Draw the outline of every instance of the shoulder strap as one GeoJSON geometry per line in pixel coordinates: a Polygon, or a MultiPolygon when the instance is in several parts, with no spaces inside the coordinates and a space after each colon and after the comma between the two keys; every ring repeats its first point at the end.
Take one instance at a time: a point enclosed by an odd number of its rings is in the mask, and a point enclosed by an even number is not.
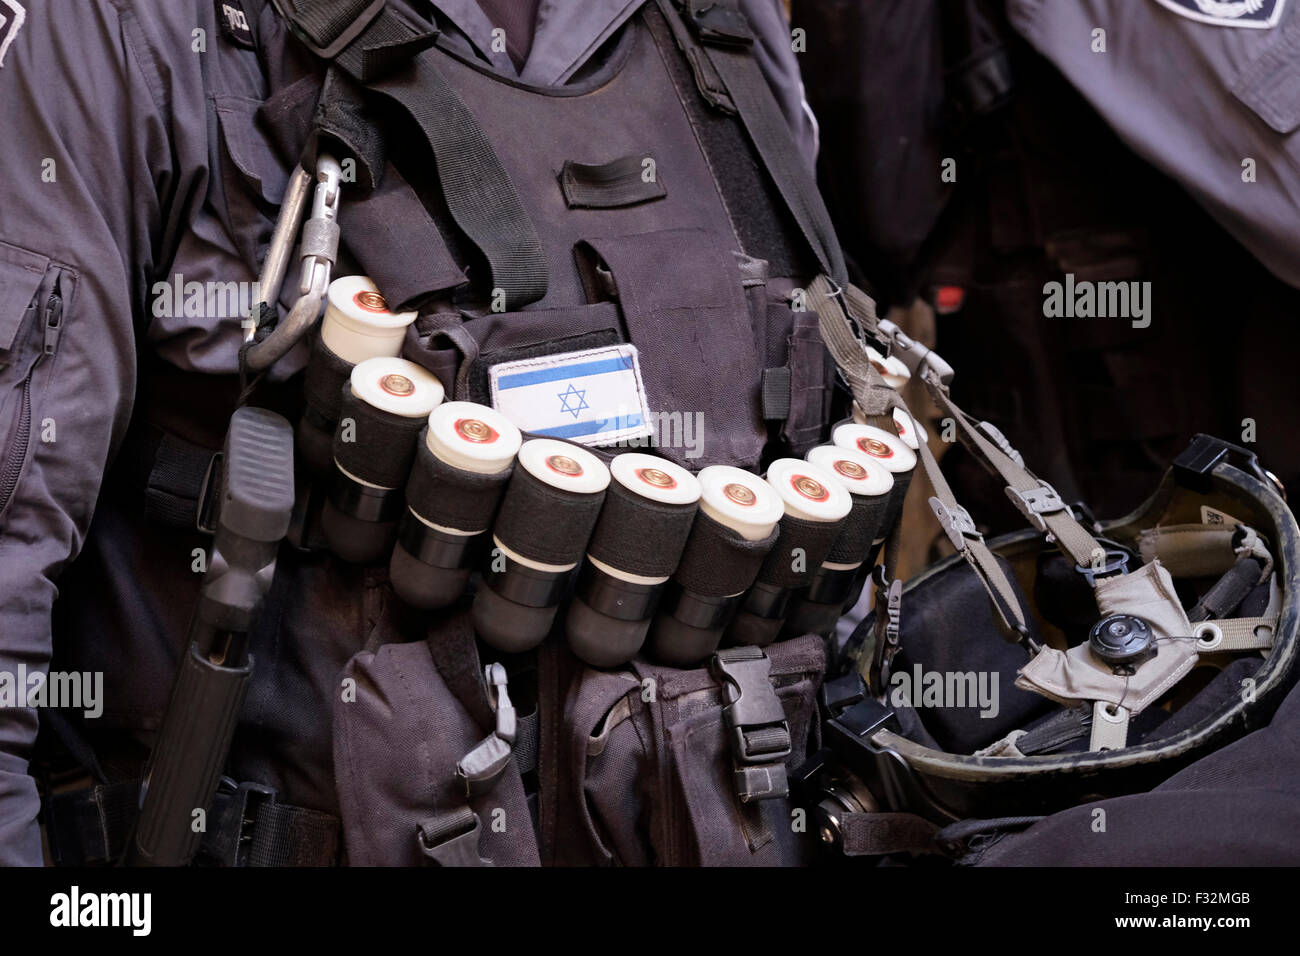
{"type": "Polygon", "coordinates": [[[684,19],[702,54],[721,83],[788,208],[823,270],[840,289],[849,283],[841,249],[814,178],[800,154],[787,123],[752,52],[754,37],[735,0],[676,0],[681,13],[674,9],[672,0],[656,0],[668,21],[684,19]]]}
{"type": "Polygon", "coordinates": [[[276,6],[305,45],[366,88],[395,102],[416,124],[434,155],[439,187],[454,222],[486,259],[494,289],[503,290],[505,310],[512,311],[545,297],[548,285],[547,261],[537,231],[491,145],[471,113],[440,73],[432,47],[437,37],[437,30],[417,31],[389,9],[385,0],[275,0],[276,6]]]}
{"type": "MultiPolygon", "coordinates": [[[[809,286],[809,306],[818,313],[821,336],[852,392],[855,401],[869,419],[889,415],[893,407],[905,408],[897,393],[886,384],[870,362],[861,334],[877,331],[874,301],[849,283],[842,251],[812,172],[806,167],[783,116],[751,51],[753,36],[735,0],[677,0],[681,14],[720,80],[760,156],[824,272],[809,286]]],[[[1009,633],[1020,638],[1028,632],[1014,589],[963,507],[958,505],[929,449],[922,446],[920,457],[936,494],[936,511],[950,537],[984,584],[1000,622],[1009,633]]],[[[668,18],[678,15],[670,0],[656,0],[668,18]]]]}

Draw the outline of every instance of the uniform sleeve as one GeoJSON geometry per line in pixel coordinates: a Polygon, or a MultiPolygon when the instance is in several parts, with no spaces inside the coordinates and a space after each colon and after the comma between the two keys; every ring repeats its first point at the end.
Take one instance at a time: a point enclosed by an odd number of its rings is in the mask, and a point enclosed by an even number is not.
{"type": "Polygon", "coordinates": [[[740,7],[756,35],[755,56],[789,125],[809,169],[815,168],[819,145],[819,132],[816,119],[806,99],[797,56],[794,49],[791,27],[781,0],[740,0],[740,7]]]}
{"type": "Polygon", "coordinates": [[[122,437],[130,414],[136,375],[136,336],[143,328],[146,291],[160,253],[185,213],[176,197],[194,188],[181,169],[184,151],[167,116],[186,106],[185,78],[199,69],[178,60],[190,51],[188,32],[176,38],[175,62],[165,62],[129,0],[26,0],[24,20],[7,19],[0,79],[0,106],[5,118],[0,144],[0,865],[41,865],[37,788],[27,772],[39,719],[26,690],[48,670],[51,656],[51,614],[59,571],[81,550],[111,450],[122,437]]]}

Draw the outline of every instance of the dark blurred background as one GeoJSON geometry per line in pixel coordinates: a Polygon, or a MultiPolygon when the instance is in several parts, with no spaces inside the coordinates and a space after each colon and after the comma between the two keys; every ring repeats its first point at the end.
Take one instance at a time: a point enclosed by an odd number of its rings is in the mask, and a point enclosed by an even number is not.
{"type": "MultiPolygon", "coordinates": [[[[1275,278],[1174,183],[1133,154],[1061,75],[1010,29],[996,0],[792,0],[792,25],[805,31],[806,52],[800,57],[807,97],[820,123],[819,179],[857,278],[902,325],[931,343],[957,370],[952,392],[961,408],[998,426],[1067,501],[1085,501],[1100,518],[1124,515],[1146,499],[1169,463],[1198,431],[1248,445],[1293,493],[1300,484],[1300,444],[1294,436],[1300,401],[1292,367],[1300,334],[1300,291],[1275,278]],[[1043,286],[1067,273],[1079,280],[1151,282],[1154,321],[1144,330],[1121,318],[1045,318],[1043,286]],[[956,159],[956,183],[941,181],[944,158],[956,159]],[[1244,431],[1244,419],[1255,421],[1254,436],[1244,431]]],[[[1001,489],[959,446],[941,443],[932,420],[930,437],[956,492],[982,525],[995,532],[1023,526],[1001,489]]],[[[910,385],[906,396],[917,415],[938,415],[920,388],[910,385]]],[[[913,558],[919,564],[934,556],[935,538],[927,538],[913,558]]],[[[921,508],[927,491],[920,487],[911,504],[921,508]]]]}

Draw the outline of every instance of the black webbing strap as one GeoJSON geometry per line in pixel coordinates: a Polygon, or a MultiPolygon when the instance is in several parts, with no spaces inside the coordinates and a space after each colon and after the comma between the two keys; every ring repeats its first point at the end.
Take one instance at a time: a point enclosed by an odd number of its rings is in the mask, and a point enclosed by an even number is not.
{"type": "MultiPolygon", "coordinates": [[[[337,862],[341,831],[340,821],[331,814],[281,803],[271,789],[251,784],[236,785],[225,779],[208,809],[206,830],[199,851],[199,862],[209,865],[234,866],[331,866],[337,862]]],[[[45,817],[52,857],[58,866],[111,865],[121,861],[138,814],[140,781],[129,780],[51,796],[45,817]]]]}
{"type": "Polygon", "coordinates": [[[205,500],[212,500],[215,489],[208,489],[208,483],[219,479],[220,468],[213,465],[219,453],[177,437],[142,419],[129,429],[118,459],[125,492],[141,506],[145,519],[175,528],[194,531],[206,524],[202,512],[205,500]]]}
{"type": "Polygon", "coordinates": [[[208,810],[208,827],[198,852],[201,862],[232,867],[332,866],[337,860],[341,832],[340,821],[330,814],[281,803],[270,788],[246,784],[231,786],[223,782],[208,810]]]}
{"type": "Polygon", "coordinates": [[[274,0],[276,7],[291,23],[316,54],[331,59],[345,46],[354,41],[385,9],[387,0],[274,0]]]}
{"type": "Polygon", "coordinates": [[[844,856],[878,856],[896,853],[938,853],[939,849],[934,839],[939,830],[938,826],[918,815],[904,812],[851,812],[844,814],[840,826],[844,856]]]}
{"type": "MultiPolygon", "coordinates": [[[[753,36],[735,0],[677,0],[681,14],[727,91],[753,143],[824,272],[842,289],[849,283],[841,248],[813,175],[804,162],[790,130],[751,51],[753,36]]],[[[659,0],[660,7],[670,22],[678,15],[668,0],[659,0]]]]}
{"type": "Polygon", "coordinates": [[[511,747],[512,756],[520,773],[526,774],[537,769],[540,750],[540,711],[535,708],[531,713],[519,717],[517,723],[517,736],[511,747]]]}
{"type": "Polygon", "coordinates": [[[494,289],[503,291],[505,309],[512,312],[546,295],[548,278],[545,254],[535,228],[500,161],[471,113],[446,81],[436,65],[437,53],[429,49],[437,32],[415,30],[384,6],[371,16],[372,4],[353,0],[277,0],[281,11],[315,52],[330,59],[363,86],[396,102],[416,123],[433,153],[439,185],[453,220],[486,259],[494,289]],[[355,36],[355,18],[372,16],[355,36]]]}
{"type": "Polygon", "coordinates": [[[1094,709],[1090,704],[1064,709],[1054,713],[1046,719],[1029,729],[1014,741],[1015,748],[1027,756],[1054,752],[1074,740],[1089,737],[1094,709]]]}
{"type": "Polygon", "coordinates": [[[113,865],[122,859],[138,810],[139,781],[131,781],[99,785],[86,790],[51,795],[46,808],[45,824],[52,859],[55,866],[94,866],[113,865]]]}
{"type": "MultiPolygon", "coordinates": [[[[900,400],[871,369],[860,332],[874,332],[875,318],[873,300],[849,285],[843,253],[813,174],[806,164],[786,121],[751,50],[753,38],[736,0],[675,0],[696,42],[695,50],[708,60],[723,85],[753,144],[824,274],[809,287],[809,309],[817,312],[821,336],[834,361],[848,383],[859,406],[868,416],[885,413],[900,400]]],[[[656,0],[669,22],[678,17],[671,0],[656,0]]],[[[679,43],[691,41],[676,32],[679,43]]],[[[687,58],[693,61],[696,55],[688,51],[687,58]]]]}

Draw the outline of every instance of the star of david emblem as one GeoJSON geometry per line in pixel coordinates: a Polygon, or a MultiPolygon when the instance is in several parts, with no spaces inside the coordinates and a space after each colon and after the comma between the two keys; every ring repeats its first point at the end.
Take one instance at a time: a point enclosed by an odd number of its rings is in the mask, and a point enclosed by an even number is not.
{"type": "Polygon", "coordinates": [[[590,407],[585,398],[586,390],[578,390],[569,382],[568,389],[564,392],[556,394],[561,401],[560,412],[568,412],[572,414],[575,420],[579,417],[580,412],[590,407]]]}

